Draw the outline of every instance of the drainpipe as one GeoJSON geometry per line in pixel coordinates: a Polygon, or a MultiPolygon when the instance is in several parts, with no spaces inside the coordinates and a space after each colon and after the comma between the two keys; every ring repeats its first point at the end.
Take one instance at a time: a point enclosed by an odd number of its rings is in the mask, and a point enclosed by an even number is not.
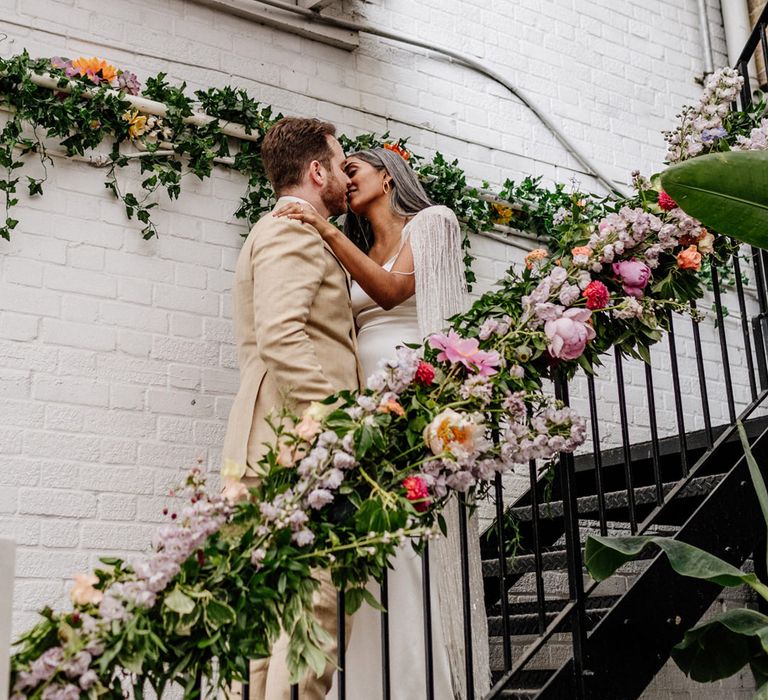
{"type": "MultiPolygon", "coordinates": [[[[724,27],[729,66],[735,67],[740,54],[751,34],[751,27],[748,8],[746,0],[721,0],[720,4],[724,27]]],[[[750,77],[756,75],[755,63],[753,58],[749,64],[750,77]]]]}
{"type": "Polygon", "coordinates": [[[699,20],[702,43],[702,48],[704,68],[703,79],[705,79],[714,72],[713,52],[711,39],[709,19],[707,13],[707,9],[706,0],[698,0],[698,8],[699,20]]]}

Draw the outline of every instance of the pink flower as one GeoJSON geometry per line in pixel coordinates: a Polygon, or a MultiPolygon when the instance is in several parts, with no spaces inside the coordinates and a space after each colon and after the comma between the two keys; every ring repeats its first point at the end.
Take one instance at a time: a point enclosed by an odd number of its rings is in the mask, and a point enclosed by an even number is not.
{"type": "Polygon", "coordinates": [[[100,603],[103,597],[102,591],[98,590],[94,587],[99,581],[98,577],[92,574],[78,574],[74,576],[74,585],[70,591],[70,597],[73,603],[78,606],[82,606],[100,603]]]}
{"type": "Polygon", "coordinates": [[[479,349],[479,341],[475,338],[463,338],[452,330],[446,334],[433,334],[428,341],[430,347],[441,350],[437,357],[438,361],[448,361],[452,364],[460,363],[469,369],[473,369],[478,374],[482,376],[489,376],[495,374],[502,361],[497,351],[483,351],[479,349]]]}
{"type": "Polygon", "coordinates": [[[587,342],[595,337],[595,331],[587,322],[591,316],[591,311],[585,309],[571,308],[564,311],[561,317],[555,320],[549,321],[545,324],[544,330],[549,342],[547,350],[552,357],[564,360],[570,360],[578,358],[584,352],[587,342]]]}
{"type": "Polygon", "coordinates": [[[610,298],[610,294],[606,286],[598,280],[593,280],[584,290],[582,294],[585,298],[587,308],[592,310],[601,309],[606,307],[610,298]]]}
{"type": "Polygon", "coordinates": [[[310,415],[305,414],[301,421],[295,428],[295,434],[305,441],[310,442],[320,431],[321,427],[321,423],[310,415]]]}
{"type": "Polygon", "coordinates": [[[638,260],[633,259],[613,263],[612,267],[614,273],[619,279],[622,284],[624,292],[628,295],[637,298],[642,298],[644,295],[644,290],[651,276],[651,269],[644,263],[638,260]]]}
{"type": "Polygon", "coordinates": [[[427,485],[424,479],[418,476],[410,476],[405,478],[402,484],[406,491],[406,498],[413,503],[415,509],[420,512],[426,511],[429,506],[429,493],[427,485]]]}

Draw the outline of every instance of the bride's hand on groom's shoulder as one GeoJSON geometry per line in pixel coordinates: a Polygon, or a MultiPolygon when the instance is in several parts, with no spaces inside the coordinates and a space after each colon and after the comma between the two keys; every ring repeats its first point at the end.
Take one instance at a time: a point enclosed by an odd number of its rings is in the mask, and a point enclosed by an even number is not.
{"type": "Polygon", "coordinates": [[[322,237],[326,239],[338,231],[338,229],[326,220],[321,217],[315,209],[310,206],[296,202],[292,202],[281,207],[272,213],[274,217],[282,217],[299,221],[306,223],[316,228],[322,237]]]}

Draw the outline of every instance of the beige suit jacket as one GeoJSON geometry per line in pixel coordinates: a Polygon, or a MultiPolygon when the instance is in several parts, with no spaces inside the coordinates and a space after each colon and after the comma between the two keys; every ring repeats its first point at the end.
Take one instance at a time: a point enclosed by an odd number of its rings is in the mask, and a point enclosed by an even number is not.
{"type": "MultiPolygon", "coordinates": [[[[240,372],[240,385],[230,413],[222,460],[253,465],[266,453],[265,443],[274,444],[275,436],[265,419],[286,403],[299,414],[311,403],[342,389],[357,389],[361,383],[347,273],[313,226],[268,213],[255,224],[245,242],[237,262],[233,290],[233,314],[240,372]]],[[[275,209],[287,202],[280,199],[275,209]]]]}

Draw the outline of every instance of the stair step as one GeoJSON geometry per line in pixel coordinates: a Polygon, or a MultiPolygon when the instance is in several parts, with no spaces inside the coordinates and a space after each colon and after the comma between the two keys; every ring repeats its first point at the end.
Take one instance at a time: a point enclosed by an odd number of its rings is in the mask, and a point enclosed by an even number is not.
{"type": "MultiPolygon", "coordinates": [[[[542,631],[539,628],[539,614],[532,613],[528,614],[509,616],[508,629],[511,636],[538,634],[542,631]]],[[[503,616],[488,616],[488,624],[489,634],[493,636],[499,636],[503,634],[503,616]]],[[[587,610],[585,614],[588,629],[590,629],[601,620],[609,608],[587,610]]],[[[568,615],[557,627],[555,631],[562,632],[570,631],[572,615],[568,615]]],[[[544,615],[544,629],[554,621],[558,613],[551,612],[544,615]]]]}
{"type": "MultiPolygon", "coordinates": [[[[506,605],[509,616],[537,614],[539,609],[539,603],[535,600],[527,601],[511,601],[506,605]]],[[[611,607],[620,596],[616,595],[610,596],[590,596],[585,599],[585,607],[587,610],[598,609],[606,609],[611,607]]],[[[549,599],[544,601],[543,606],[545,613],[557,613],[563,610],[570,601],[567,597],[558,599],[549,599]]],[[[491,614],[499,615],[501,610],[501,604],[498,602],[491,607],[491,614]]]]}
{"type": "MultiPolygon", "coordinates": [[[[721,474],[693,478],[677,495],[675,499],[697,497],[707,494],[714,489],[723,478],[721,474]]],[[[623,509],[627,507],[628,499],[626,490],[605,493],[605,507],[607,511],[623,509]]],[[[539,504],[539,518],[547,520],[562,518],[563,514],[563,501],[555,501],[550,503],[539,504]]],[[[656,485],[638,487],[634,488],[635,505],[646,505],[656,503],[656,485]]],[[[596,513],[598,509],[598,499],[596,495],[591,495],[577,498],[577,509],[579,513],[596,513]]],[[[521,521],[528,521],[532,519],[533,510],[532,506],[520,506],[511,508],[509,512],[521,521]]],[[[664,483],[662,489],[665,496],[676,486],[678,482],[664,483]]]]}
{"type": "MultiPolygon", "coordinates": [[[[536,557],[533,553],[507,558],[507,575],[531,573],[536,571],[536,557]]],[[[542,571],[567,570],[567,552],[564,548],[559,550],[542,552],[541,557],[542,571]]],[[[499,559],[482,560],[482,567],[483,577],[499,577],[500,573],[499,559]]],[[[653,558],[658,552],[645,549],[633,561],[653,558]]]]}
{"type": "MultiPolygon", "coordinates": [[[[515,679],[518,686],[529,689],[538,688],[544,685],[551,677],[555,672],[556,669],[523,669],[516,674],[515,679]]],[[[492,684],[496,684],[504,674],[504,671],[492,671],[492,684]]]]}

